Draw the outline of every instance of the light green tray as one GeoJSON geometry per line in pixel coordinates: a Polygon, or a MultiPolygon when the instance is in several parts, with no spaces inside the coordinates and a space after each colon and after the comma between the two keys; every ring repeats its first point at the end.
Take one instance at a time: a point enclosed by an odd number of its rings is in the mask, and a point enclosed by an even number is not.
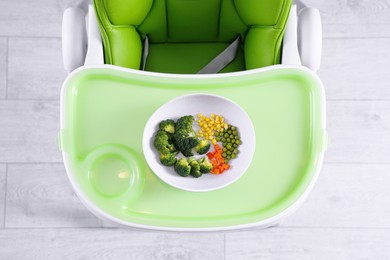
{"type": "Polygon", "coordinates": [[[63,87],[60,144],[69,177],[77,193],[86,206],[99,216],[125,225],[163,229],[181,229],[210,230],[273,224],[296,207],[308,193],[314,182],[321,164],[326,141],[324,95],[321,82],[311,71],[301,68],[290,68],[281,66],[238,73],[213,76],[183,76],[179,78],[168,75],[143,73],[105,65],[101,67],[80,69],[69,76],[63,87]],[[162,182],[148,167],[142,152],[142,137],[145,124],[154,111],[166,102],[180,95],[190,93],[212,93],[226,97],[239,104],[249,115],[255,128],[257,145],[252,163],[242,178],[228,187],[211,192],[195,193],[176,189],[162,182]]]}

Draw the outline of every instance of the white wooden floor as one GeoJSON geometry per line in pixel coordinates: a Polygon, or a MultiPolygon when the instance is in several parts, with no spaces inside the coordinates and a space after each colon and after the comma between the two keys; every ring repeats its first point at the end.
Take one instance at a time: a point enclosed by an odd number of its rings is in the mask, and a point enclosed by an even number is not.
{"type": "Polygon", "coordinates": [[[60,153],[57,148],[56,135],[59,128],[59,98],[61,85],[66,75],[62,68],[60,35],[62,12],[66,6],[80,2],[76,0],[0,0],[0,259],[201,259],[390,259],[390,0],[305,0],[305,4],[317,6],[323,14],[324,46],[322,69],[319,73],[325,84],[327,96],[328,127],[331,140],[321,175],[312,193],[304,205],[297,212],[278,227],[265,230],[254,229],[229,232],[199,233],[174,233],[104,228],[102,223],[82,206],[74,194],[67,179],[60,153]]]}

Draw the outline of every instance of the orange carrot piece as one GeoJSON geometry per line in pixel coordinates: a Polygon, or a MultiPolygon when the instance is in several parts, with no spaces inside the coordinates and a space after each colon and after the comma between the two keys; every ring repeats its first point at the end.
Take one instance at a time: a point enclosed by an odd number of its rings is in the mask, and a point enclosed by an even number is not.
{"type": "Polygon", "coordinates": [[[215,144],[214,147],[214,151],[207,153],[207,155],[211,162],[213,166],[213,168],[211,171],[211,173],[216,174],[222,174],[222,173],[230,168],[230,166],[224,162],[224,159],[222,155],[223,150],[222,149],[218,144],[215,144]]]}
{"type": "Polygon", "coordinates": [[[220,171],[218,169],[214,169],[210,172],[213,174],[220,174],[220,171]]]}
{"type": "Polygon", "coordinates": [[[214,158],[215,158],[219,161],[223,160],[223,159],[222,155],[218,153],[219,154],[216,154],[214,158]]]}

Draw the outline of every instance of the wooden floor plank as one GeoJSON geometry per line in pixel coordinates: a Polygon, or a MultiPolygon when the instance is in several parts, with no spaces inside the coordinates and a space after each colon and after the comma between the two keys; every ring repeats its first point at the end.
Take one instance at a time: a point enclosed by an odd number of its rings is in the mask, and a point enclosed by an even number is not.
{"type": "Polygon", "coordinates": [[[224,237],[222,233],[178,233],[146,232],[136,232],[123,229],[42,229],[27,230],[10,229],[6,230],[0,230],[0,259],[27,259],[31,260],[36,259],[40,260],[45,259],[159,259],[165,260],[175,259],[198,260],[211,259],[216,260],[223,259],[224,255],[224,237]]]}
{"type": "Polygon", "coordinates": [[[390,39],[324,39],[321,68],[318,74],[324,83],[327,99],[333,99],[353,100],[358,99],[386,99],[390,100],[390,75],[389,71],[390,63],[390,39]]]}
{"type": "Polygon", "coordinates": [[[101,227],[100,221],[82,205],[77,197],[74,193],[65,171],[64,166],[60,164],[23,164],[19,165],[15,164],[10,164],[8,168],[7,191],[6,228],[23,227],[101,227]]]}
{"type": "Polygon", "coordinates": [[[0,99],[4,99],[6,97],[7,77],[7,55],[8,51],[7,46],[7,38],[0,38],[0,99]]]}
{"type": "Polygon", "coordinates": [[[0,164],[0,229],[4,228],[4,223],[5,205],[6,185],[6,165],[4,164],[0,164]]]}
{"type": "Polygon", "coordinates": [[[13,99],[55,99],[59,100],[62,84],[66,76],[66,73],[63,67],[61,49],[61,39],[43,38],[9,38],[9,45],[8,72],[8,98],[13,99]]]}
{"type": "Polygon", "coordinates": [[[79,3],[91,2],[87,0],[36,0],[32,1],[26,0],[14,0],[10,1],[0,1],[0,15],[1,19],[0,28],[0,36],[23,36],[46,37],[61,37],[61,26],[63,11],[70,6],[79,6],[79,3]]]}
{"type": "Polygon", "coordinates": [[[324,37],[383,37],[390,37],[390,18],[389,14],[390,10],[390,0],[376,0],[364,1],[360,0],[354,1],[320,0],[300,0],[309,7],[315,7],[319,9],[321,14],[323,26],[323,33],[324,37]]]}
{"type": "Polygon", "coordinates": [[[282,226],[325,227],[360,227],[383,228],[390,228],[390,164],[325,164],[316,185],[306,201],[299,210],[282,222],[282,226]]]}
{"type": "Polygon", "coordinates": [[[0,100],[0,163],[9,162],[61,162],[62,160],[57,143],[57,134],[59,130],[59,101],[44,101],[0,100]]]}
{"type": "Polygon", "coordinates": [[[390,163],[390,136],[389,132],[390,126],[390,101],[327,101],[327,125],[329,136],[329,141],[328,150],[325,155],[325,162],[352,163],[390,163]]]}
{"type": "Polygon", "coordinates": [[[301,229],[288,229],[274,228],[266,230],[241,232],[230,232],[226,234],[226,260],[245,259],[264,259],[271,260],[275,259],[292,260],[312,259],[321,260],[373,259],[380,260],[390,259],[390,229],[313,229],[309,228],[301,229]]]}

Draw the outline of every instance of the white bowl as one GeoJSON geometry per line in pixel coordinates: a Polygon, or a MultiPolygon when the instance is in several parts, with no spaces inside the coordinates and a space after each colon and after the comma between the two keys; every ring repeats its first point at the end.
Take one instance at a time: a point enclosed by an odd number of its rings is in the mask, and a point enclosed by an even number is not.
{"type": "MultiPolygon", "coordinates": [[[[255,148],[255,133],[253,125],[247,113],[238,105],[230,100],[220,96],[207,94],[191,94],[178,97],[168,102],[155,111],[146,124],[143,135],[143,149],[146,160],[153,172],[163,181],[172,186],[183,190],[195,192],[203,192],[215,190],[222,188],[238,180],[247,170],[252,160],[255,148]],[[239,147],[239,153],[237,157],[229,162],[231,168],[220,175],[208,174],[203,174],[200,178],[195,178],[191,176],[186,177],[182,177],[177,174],[172,167],[167,167],[161,164],[159,160],[159,155],[153,145],[154,136],[159,124],[162,120],[171,119],[176,120],[181,117],[187,115],[192,115],[196,118],[199,113],[209,116],[213,113],[224,117],[227,123],[237,126],[238,128],[242,143],[239,147]]],[[[211,146],[210,151],[214,150],[211,146]]],[[[195,157],[201,157],[206,155],[204,155],[195,157]]]]}

